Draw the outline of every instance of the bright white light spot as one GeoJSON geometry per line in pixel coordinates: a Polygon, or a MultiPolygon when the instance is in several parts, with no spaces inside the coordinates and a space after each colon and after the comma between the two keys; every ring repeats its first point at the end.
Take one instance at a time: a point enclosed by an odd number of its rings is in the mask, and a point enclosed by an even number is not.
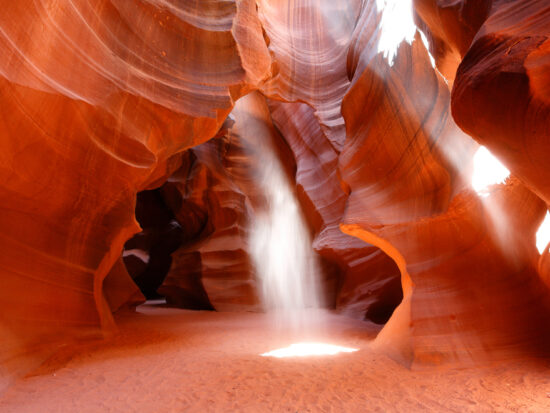
{"type": "Polygon", "coordinates": [[[503,183],[510,174],[509,170],[483,146],[481,146],[474,156],[474,168],[472,180],[472,186],[477,193],[481,196],[484,197],[489,194],[488,190],[489,186],[501,183],[503,183]]]}
{"type": "Polygon", "coordinates": [[[427,38],[423,32],[419,31],[421,38],[422,41],[428,53],[428,54],[432,67],[435,68],[435,60],[431,54],[430,52],[428,39],[427,38]]]}
{"type": "Polygon", "coordinates": [[[536,241],[537,249],[541,255],[550,241],[550,213],[547,211],[546,217],[541,225],[538,230],[536,236],[536,241]]]}
{"type": "Polygon", "coordinates": [[[378,46],[378,52],[382,52],[390,65],[392,65],[398,49],[399,45],[404,41],[412,43],[415,34],[416,28],[413,17],[412,0],[376,0],[376,3],[378,12],[382,12],[382,16],[380,26],[381,31],[378,46]]]}
{"type": "Polygon", "coordinates": [[[347,353],[358,351],[358,349],[350,348],[328,344],[311,342],[305,342],[301,343],[297,343],[293,344],[288,347],[275,350],[262,354],[260,356],[274,357],[278,358],[293,357],[320,356],[325,355],[335,355],[342,352],[347,353]]]}
{"type": "Polygon", "coordinates": [[[264,307],[271,312],[277,312],[282,321],[286,318],[286,324],[299,328],[309,321],[301,317],[306,315],[303,309],[320,307],[320,299],[319,282],[315,279],[319,273],[317,258],[312,248],[311,238],[297,200],[279,161],[274,155],[275,149],[267,147],[259,154],[258,164],[260,168],[258,179],[269,205],[266,212],[256,214],[251,223],[249,244],[251,256],[255,266],[257,277],[260,282],[264,307]]]}

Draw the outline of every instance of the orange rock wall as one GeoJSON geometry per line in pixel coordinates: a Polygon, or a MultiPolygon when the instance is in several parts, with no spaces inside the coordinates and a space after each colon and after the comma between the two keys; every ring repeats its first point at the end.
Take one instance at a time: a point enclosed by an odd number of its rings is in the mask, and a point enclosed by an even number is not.
{"type": "MultiPolygon", "coordinates": [[[[65,4],[50,0],[34,1],[23,0],[4,4],[0,16],[0,99],[5,115],[1,118],[0,225],[2,322],[17,329],[25,323],[38,323],[55,327],[113,327],[111,311],[103,291],[103,281],[120,258],[124,242],[139,229],[134,217],[136,192],[162,183],[178,165],[171,155],[207,140],[217,132],[238,97],[257,87],[270,73],[271,62],[253,1],[184,3],[167,6],[167,2],[122,0],[78,1],[65,4]]],[[[122,285],[123,271],[109,274],[112,282],[105,285],[122,285]]]]}
{"type": "Polygon", "coordinates": [[[433,68],[419,32],[411,44],[402,43],[392,64],[379,51],[383,14],[377,1],[266,0],[204,1],[75,0],[68,5],[51,0],[5,2],[0,13],[0,98],[4,115],[0,120],[0,221],[1,327],[9,339],[0,350],[5,354],[22,346],[20,338],[61,330],[104,331],[115,329],[111,311],[144,300],[120,262],[124,243],[139,230],[134,214],[137,191],[159,188],[187,236],[161,289],[175,305],[192,302],[220,309],[259,309],[253,269],[249,261],[246,229],[252,214],[265,202],[253,178],[255,154],[268,139],[285,166],[314,236],[313,248],[333,266],[323,281],[339,280],[331,286],[336,308],[350,315],[374,319],[372,311],[381,305],[389,314],[403,294],[403,301],[378,337],[377,344],[407,364],[470,362],[528,354],[547,348],[546,331],[539,327],[548,315],[548,251],[539,257],[533,237],[550,201],[548,47],[550,8],[545,0],[457,1],[414,0],[415,23],[425,33],[437,70],[433,68]],[[472,158],[479,143],[486,146],[508,166],[513,176],[482,198],[471,190],[472,158]]]}

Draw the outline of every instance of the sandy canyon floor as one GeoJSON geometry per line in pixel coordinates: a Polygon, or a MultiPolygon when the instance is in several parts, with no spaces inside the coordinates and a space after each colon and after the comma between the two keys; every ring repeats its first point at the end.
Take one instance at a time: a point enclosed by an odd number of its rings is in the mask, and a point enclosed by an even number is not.
{"type": "Polygon", "coordinates": [[[275,328],[273,322],[265,314],[197,312],[164,308],[158,305],[147,304],[138,308],[138,313],[119,315],[120,334],[109,340],[64,349],[36,371],[19,380],[6,391],[0,400],[0,411],[4,413],[103,412],[301,412],[550,412],[550,361],[516,362],[474,369],[433,369],[411,371],[369,347],[377,331],[374,325],[323,312],[323,327],[309,337],[292,337],[275,328]],[[336,355],[278,359],[259,355],[305,339],[356,348],[356,352],[336,355]]]}

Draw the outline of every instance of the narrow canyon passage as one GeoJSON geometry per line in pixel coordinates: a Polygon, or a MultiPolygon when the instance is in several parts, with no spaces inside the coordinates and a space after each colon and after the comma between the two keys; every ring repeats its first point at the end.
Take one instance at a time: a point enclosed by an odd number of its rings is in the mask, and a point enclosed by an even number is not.
{"type": "Polygon", "coordinates": [[[550,1],[538,0],[4,0],[0,12],[0,412],[318,412],[548,412],[550,406],[550,1]]]}
{"type": "Polygon", "coordinates": [[[137,411],[156,413],[167,412],[415,412],[431,411],[448,412],[547,412],[550,408],[549,361],[510,361],[472,369],[447,369],[411,371],[370,347],[379,326],[324,312],[325,331],[308,337],[297,335],[286,336],[272,328],[271,320],[263,314],[199,312],[167,308],[149,303],[139,307],[136,314],[120,315],[117,320],[121,330],[118,336],[108,341],[85,344],[60,351],[36,371],[10,388],[0,400],[0,409],[3,413],[70,412],[94,413],[103,412],[123,413],[137,411]],[[333,355],[283,358],[261,357],[267,351],[285,347],[303,338],[358,349],[356,352],[333,355]]]}

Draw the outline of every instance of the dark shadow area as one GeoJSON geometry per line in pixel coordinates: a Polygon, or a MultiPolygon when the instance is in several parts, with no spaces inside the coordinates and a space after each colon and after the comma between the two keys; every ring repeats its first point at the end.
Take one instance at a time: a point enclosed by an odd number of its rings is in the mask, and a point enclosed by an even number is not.
{"type": "Polygon", "coordinates": [[[183,231],[170,208],[166,204],[159,189],[138,192],[136,207],[136,218],[143,230],[126,242],[123,254],[123,260],[130,275],[147,299],[157,299],[162,297],[157,291],[162,284],[171,267],[172,259],[171,254],[179,248],[183,239],[183,231]]]}
{"type": "Polygon", "coordinates": [[[381,291],[375,302],[371,304],[365,314],[365,319],[381,325],[387,323],[396,308],[403,300],[403,294],[400,277],[394,277],[387,283],[381,291]]]}

